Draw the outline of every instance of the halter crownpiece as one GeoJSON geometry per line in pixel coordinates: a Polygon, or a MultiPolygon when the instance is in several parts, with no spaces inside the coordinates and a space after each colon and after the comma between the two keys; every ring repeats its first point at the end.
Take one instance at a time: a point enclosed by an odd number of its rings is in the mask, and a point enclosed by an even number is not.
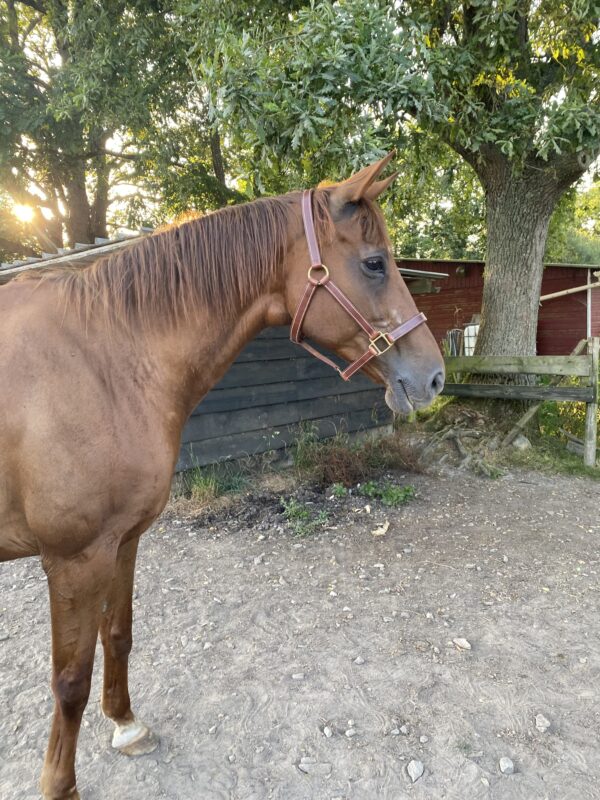
{"type": "Polygon", "coordinates": [[[322,262],[315,231],[312,209],[312,190],[305,190],[302,196],[302,211],[304,227],[311,263],[308,273],[308,282],[293,317],[290,333],[291,341],[302,346],[315,357],[326,363],[338,372],[343,379],[347,381],[373,358],[384,354],[401,338],[426,321],[426,315],[419,313],[389,332],[382,332],[373,327],[331,279],[329,269],[322,262]],[[355,321],[369,337],[369,345],[367,351],[343,370],[332,360],[305,342],[302,327],[307,311],[319,286],[325,288],[329,293],[355,321]]]}

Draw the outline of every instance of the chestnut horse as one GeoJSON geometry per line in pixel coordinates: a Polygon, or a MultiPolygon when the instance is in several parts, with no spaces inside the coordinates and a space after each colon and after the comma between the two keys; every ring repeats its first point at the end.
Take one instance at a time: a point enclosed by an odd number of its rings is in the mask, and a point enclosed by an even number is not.
{"type": "MultiPolygon", "coordinates": [[[[305,292],[309,254],[298,192],[229,208],[160,232],[84,269],[32,272],[0,289],[0,561],[39,555],[48,579],[52,632],[52,687],[56,705],[41,780],[43,797],[54,800],[78,799],[74,763],[81,718],[88,699],[98,632],[104,649],[103,713],[116,725],[112,745],[127,754],[146,753],[156,745],[152,734],[132,713],[128,688],[128,660],[131,644],[133,574],[139,537],[160,514],[168,499],[183,427],[193,408],[225,372],[244,346],[267,326],[289,324],[305,292]]],[[[385,332],[419,315],[394,262],[382,217],[374,201],[394,177],[376,180],[392,154],[341,183],[315,190],[310,198],[318,246],[335,284],[373,326],[385,332]]],[[[443,359],[428,327],[420,323],[397,343],[389,342],[363,369],[373,380],[387,386],[386,400],[392,409],[403,413],[428,404],[443,386],[443,359]]],[[[371,343],[346,308],[325,291],[317,291],[301,322],[303,334],[349,361],[360,357],[371,343]]]]}

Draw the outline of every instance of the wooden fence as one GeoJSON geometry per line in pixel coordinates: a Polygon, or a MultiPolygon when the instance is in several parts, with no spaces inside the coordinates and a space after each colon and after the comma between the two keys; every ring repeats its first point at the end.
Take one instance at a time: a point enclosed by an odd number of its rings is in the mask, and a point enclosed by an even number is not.
{"type": "MultiPolygon", "coordinates": [[[[468,382],[460,383],[446,383],[442,394],[461,397],[544,401],[549,400],[579,402],[586,402],[586,418],[584,452],[584,463],[589,466],[595,465],[596,459],[599,365],[599,338],[595,337],[581,342],[570,356],[492,357],[469,356],[461,357],[447,357],[445,361],[447,375],[460,374],[470,375],[477,374],[529,374],[543,376],[558,376],[548,385],[477,384],[468,382]],[[563,377],[576,377],[581,379],[582,386],[563,386],[557,385],[563,377]],[[579,354],[587,345],[587,354],[579,354]]],[[[523,419],[527,420],[533,416],[535,409],[528,411],[523,419]]]]}

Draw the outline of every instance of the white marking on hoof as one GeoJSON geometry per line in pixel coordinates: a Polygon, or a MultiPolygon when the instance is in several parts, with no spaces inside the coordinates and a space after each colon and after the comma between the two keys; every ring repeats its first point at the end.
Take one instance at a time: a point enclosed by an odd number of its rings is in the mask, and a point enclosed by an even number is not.
{"type": "Polygon", "coordinates": [[[112,747],[127,755],[134,756],[149,753],[156,749],[158,742],[147,726],[135,719],[123,725],[116,724],[115,731],[112,740],[112,747]]]}

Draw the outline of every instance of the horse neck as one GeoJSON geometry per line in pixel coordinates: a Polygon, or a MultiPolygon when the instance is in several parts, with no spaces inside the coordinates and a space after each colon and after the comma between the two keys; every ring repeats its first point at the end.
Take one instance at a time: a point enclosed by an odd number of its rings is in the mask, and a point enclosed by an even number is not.
{"type": "Polygon", "coordinates": [[[173,407],[181,413],[183,422],[206,394],[223,376],[245,345],[267,326],[288,324],[290,320],[281,292],[269,292],[255,300],[245,309],[225,320],[219,319],[212,314],[177,325],[173,330],[151,339],[152,358],[159,364],[160,381],[163,397],[170,397],[173,407]]]}

